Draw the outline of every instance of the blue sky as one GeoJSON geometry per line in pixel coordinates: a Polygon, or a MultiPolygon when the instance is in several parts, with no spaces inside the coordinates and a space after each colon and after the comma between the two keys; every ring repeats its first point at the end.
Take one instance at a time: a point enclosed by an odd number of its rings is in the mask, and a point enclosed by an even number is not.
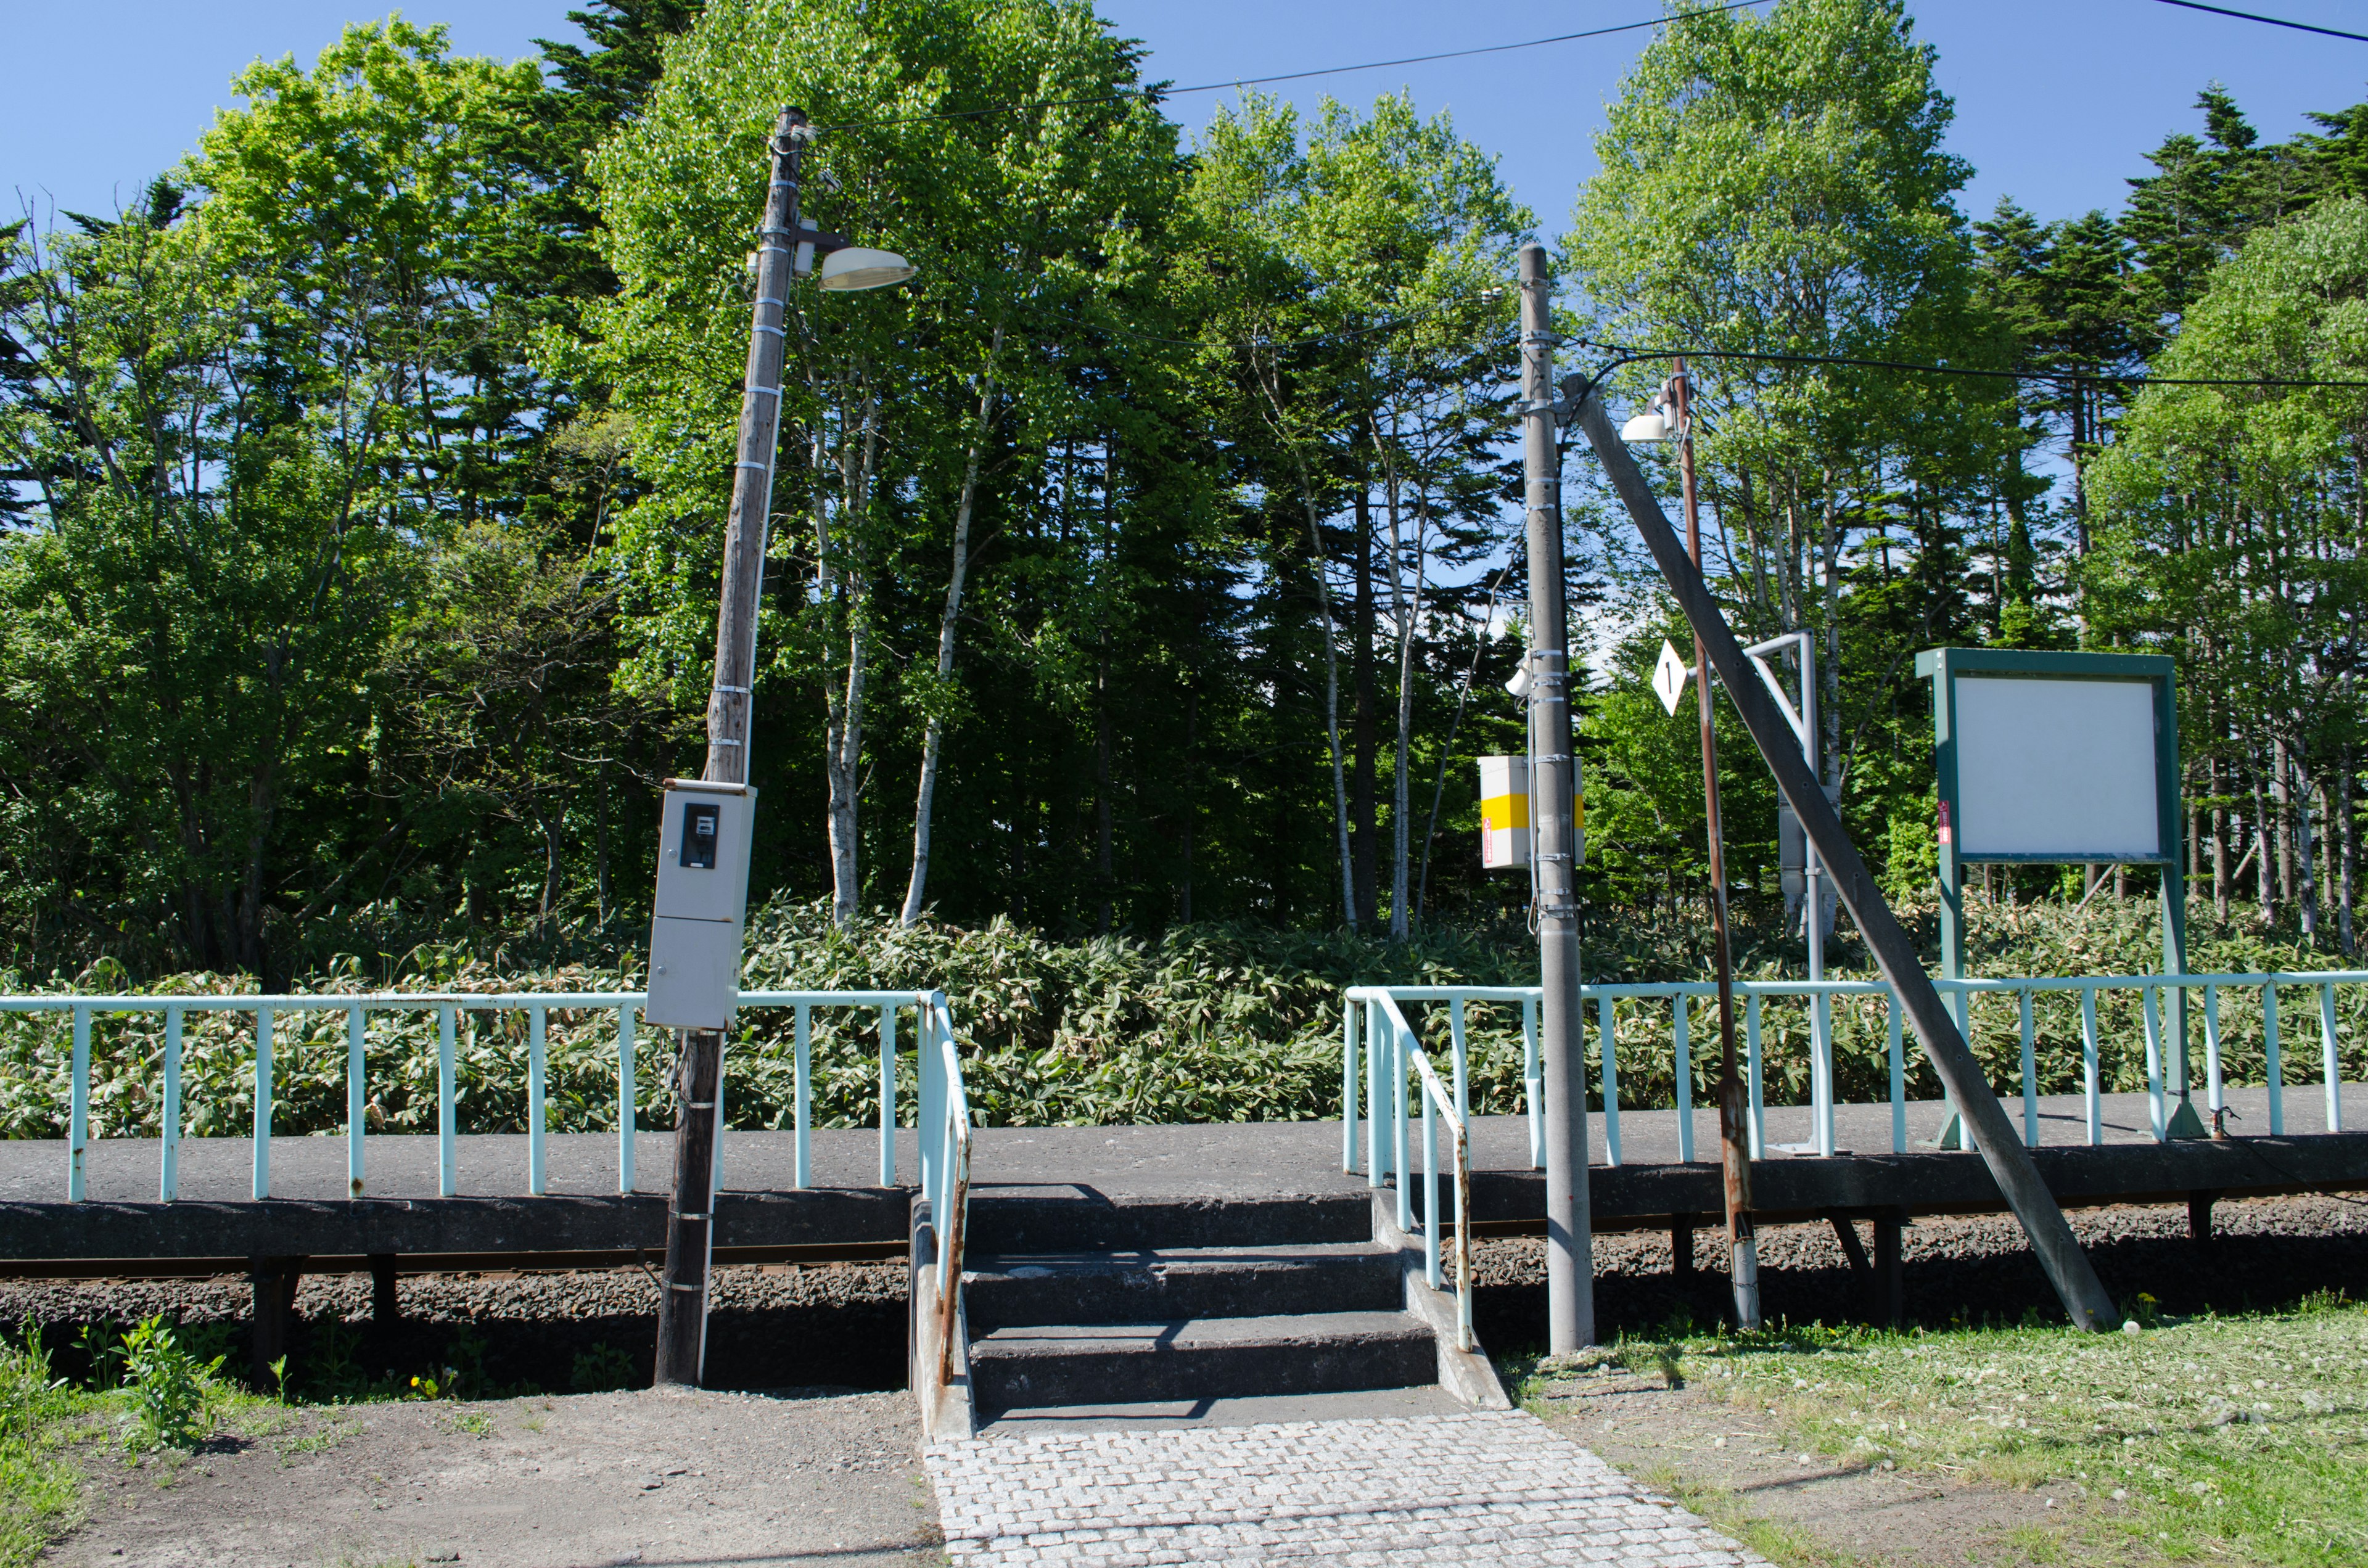
{"type": "MultiPolygon", "coordinates": [[[[2300,129],[2305,110],[2340,108],[2368,97],[2368,46],[2174,8],[2150,0],[1931,0],[1914,7],[1921,34],[1939,47],[1941,81],[1958,104],[1953,148],[1978,170],[1964,202],[1976,215],[2009,193],[2048,218],[2119,203],[2127,177],[2146,172],[2142,153],[2172,129],[2201,129],[2192,101],[2206,80],[2223,80],[2271,138],[2300,129]]],[[[78,210],[109,211],[192,142],[245,62],[292,52],[306,61],[364,6],[315,0],[17,0],[0,7],[0,58],[10,62],[10,89],[0,108],[0,199],[13,211],[17,194],[78,210]]],[[[1519,8],[1384,0],[1104,0],[1103,14],[1152,47],[1151,72],[1185,85],[1504,41],[1650,17],[1657,0],[1598,0],[1519,8]]],[[[1592,137],[1643,33],[1467,60],[1362,72],[1277,89],[1310,107],[1326,91],[1352,103],[1405,85],[1426,111],[1448,108],[1467,137],[1501,154],[1507,177],[1550,233],[1563,225],[1577,186],[1593,167],[1592,137]]],[[[427,0],[406,12],[415,21],[448,20],[460,49],[510,57],[531,52],[534,36],[573,38],[565,0],[427,0]]],[[[2239,0],[2240,7],[2368,33],[2363,0],[2239,0]]],[[[1170,111],[1195,127],[1229,94],[1201,93],[1178,98],[1170,111]]]]}

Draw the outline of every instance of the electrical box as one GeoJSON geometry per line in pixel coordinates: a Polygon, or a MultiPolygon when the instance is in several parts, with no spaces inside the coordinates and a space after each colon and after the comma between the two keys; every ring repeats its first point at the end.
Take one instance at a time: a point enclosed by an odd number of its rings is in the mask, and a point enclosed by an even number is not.
{"type": "MultiPolygon", "coordinates": [[[[1805,873],[1807,852],[1805,835],[1790,803],[1780,800],[1778,805],[1778,829],[1780,858],[1780,880],[1789,926],[1799,920],[1806,892],[1805,873]]],[[[1832,935],[1839,890],[1829,871],[1820,876],[1820,935],[1832,935]]],[[[1839,806],[1839,786],[1831,784],[1822,786],[1829,801],[1839,806]]]]}
{"type": "Polygon", "coordinates": [[[662,803],[660,846],[644,1020],[662,1027],[688,1028],[728,1028],[736,1010],[755,792],[742,786],[669,778],[662,803]]]}

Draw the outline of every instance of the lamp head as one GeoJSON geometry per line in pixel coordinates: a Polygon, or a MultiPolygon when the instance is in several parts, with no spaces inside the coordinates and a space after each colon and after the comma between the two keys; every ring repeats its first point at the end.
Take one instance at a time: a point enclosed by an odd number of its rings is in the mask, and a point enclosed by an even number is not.
{"type": "Polygon", "coordinates": [[[900,283],[913,278],[918,270],[900,255],[887,251],[857,246],[848,246],[830,251],[822,260],[817,279],[820,288],[837,290],[855,290],[873,289],[900,283]]]}
{"type": "Polygon", "coordinates": [[[1657,403],[1634,415],[1623,426],[1621,434],[1622,441],[1630,443],[1660,442],[1669,437],[1669,422],[1661,406],[1657,403]]]}

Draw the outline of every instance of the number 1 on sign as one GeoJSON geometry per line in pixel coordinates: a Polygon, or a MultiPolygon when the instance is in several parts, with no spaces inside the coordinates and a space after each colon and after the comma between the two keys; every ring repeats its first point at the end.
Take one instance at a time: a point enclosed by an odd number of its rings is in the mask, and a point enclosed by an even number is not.
{"type": "Polygon", "coordinates": [[[1691,679],[1696,672],[1685,665],[1672,644],[1665,638],[1653,675],[1653,686],[1667,711],[1673,716],[1691,679]]]}

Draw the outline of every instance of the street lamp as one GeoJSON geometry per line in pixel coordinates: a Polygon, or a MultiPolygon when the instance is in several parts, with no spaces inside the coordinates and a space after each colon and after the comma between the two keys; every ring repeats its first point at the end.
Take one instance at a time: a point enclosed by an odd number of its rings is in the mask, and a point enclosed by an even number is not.
{"type": "Polygon", "coordinates": [[[824,256],[818,276],[819,288],[836,290],[862,290],[901,283],[916,276],[917,269],[901,255],[884,250],[848,245],[831,250],[824,256]]]}
{"type": "Polygon", "coordinates": [[[725,546],[705,766],[700,780],[668,779],[643,1020],[682,1030],[676,1085],[681,1104],[655,1360],[656,1383],[696,1386],[702,1372],[723,1033],[736,1009],[753,810],[749,752],[757,625],[776,453],[790,286],[820,262],[818,286],[838,292],[902,283],[916,271],[901,255],[862,247],[803,222],[798,213],[803,156],[814,133],[802,109],[782,109],[769,141],[770,179],[755,255],[756,295],[725,546]]]}

